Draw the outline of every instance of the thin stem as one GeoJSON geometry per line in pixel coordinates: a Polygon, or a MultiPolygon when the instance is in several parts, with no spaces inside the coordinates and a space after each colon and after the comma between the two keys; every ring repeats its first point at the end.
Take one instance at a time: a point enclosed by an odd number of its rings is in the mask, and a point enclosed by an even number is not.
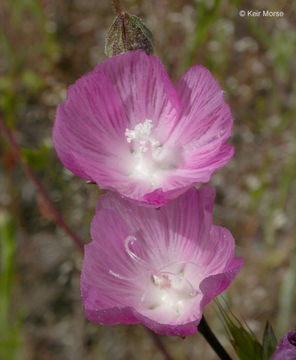
{"type": "Polygon", "coordinates": [[[12,134],[8,128],[0,118],[0,128],[5,137],[9,143],[13,154],[17,158],[21,165],[28,178],[31,180],[35,187],[38,194],[43,202],[46,206],[50,213],[53,217],[58,226],[64,230],[66,234],[70,237],[82,253],[83,251],[83,243],[80,239],[70,228],[66,223],[58,212],[53,205],[45,190],[31,169],[24,161],[22,158],[20,150],[12,134]]]}
{"type": "Polygon", "coordinates": [[[231,360],[231,358],[226,351],[214,334],[208,325],[204,317],[205,316],[203,316],[198,327],[199,332],[203,335],[205,339],[215,352],[221,360],[231,360]]]}
{"type": "Polygon", "coordinates": [[[115,15],[119,15],[121,12],[121,8],[120,1],[118,0],[111,0],[112,5],[115,15]]]}
{"type": "Polygon", "coordinates": [[[158,335],[152,331],[148,329],[147,330],[151,337],[155,345],[163,355],[165,360],[173,360],[173,359],[167,351],[158,335]]]}

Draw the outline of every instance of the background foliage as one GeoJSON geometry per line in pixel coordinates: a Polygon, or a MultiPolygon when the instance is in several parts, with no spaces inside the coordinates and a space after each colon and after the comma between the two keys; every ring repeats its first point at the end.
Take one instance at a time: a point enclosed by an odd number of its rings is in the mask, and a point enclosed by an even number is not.
{"type": "MultiPolygon", "coordinates": [[[[231,162],[213,176],[211,184],[216,187],[215,222],[230,229],[237,241],[237,255],[244,257],[243,269],[225,296],[236,316],[246,321],[256,335],[262,337],[266,320],[270,320],[278,337],[296,325],[295,317],[296,247],[295,237],[296,177],[296,43],[295,2],[287,0],[210,1],[192,0],[125,0],[122,5],[131,13],[142,17],[154,35],[157,54],[165,64],[172,79],[176,79],[186,67],[198,63],[207,66],[218,80],[231,107],[235,122],[232,139],[236,152],[231,162]],[[283,18],[239,17],[239,9],[285,11],[283,18]]],[[[70,240],[52,220],[51,214],[18,164],[5,140],[0,137],[0,241],[1,245],[0,282],[0,359],[60,360],[103,359],[150,359],[163,359],[144,328],[140,326],[124,326],[102,327],[88,322],[83,315],[80,302],[79,283],[81,256],[70,240]]],[[[83,74],[90,71],[97,62],[104,60],[104,35],[113,19],[110,5],[107,0],[5,0],[0,2],[0,101],[1,115],[21,146],[23,159],[34,171],[55,205],[73,230],[87,242],[89,238],[89,226],[98,192],[95,186],[87,185],[64,169],[58,160],[51,143],[51,130],[57,105],[65,99],[66,88],[83,74]]],[[[160,337],[175,359],[216,359],[200,335],[196,334],[185,339],[160,337]]],[[[206,308],[207,319],[231,352],[231,347],[225,335],[222,322],[217,315],[217,309],[213,303],[206,308]]]]}

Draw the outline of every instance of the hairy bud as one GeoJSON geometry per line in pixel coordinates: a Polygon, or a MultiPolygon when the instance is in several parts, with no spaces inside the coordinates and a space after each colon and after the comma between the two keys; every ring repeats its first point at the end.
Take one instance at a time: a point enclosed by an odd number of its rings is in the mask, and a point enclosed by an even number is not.
{"type": "Polygon", "coordinates": [[[105,41],[105,54],[109,57],[111,57],[128,51],[141,49],[148,55],[152,54],[153,50],[153,40],[152,35],[150,31],[144,24],[141,19],[134,15],[131,15],[125,12],[121,12],[114,20],[112,24],[107,33],[105,41]]]}

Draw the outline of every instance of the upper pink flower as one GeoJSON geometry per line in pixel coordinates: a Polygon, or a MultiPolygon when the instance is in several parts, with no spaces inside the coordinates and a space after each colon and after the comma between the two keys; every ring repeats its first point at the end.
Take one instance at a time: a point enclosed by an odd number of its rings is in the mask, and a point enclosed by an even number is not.
{"type": "Polygon", "coordinates": [[[194,185],[208,182],[212,173],[227,163],[233,154],[233,147],[225,144],[231,133],[232,121],[231,112],[223,97],[223,92],[208,70],[201,66],[193,66],[184,73],[173,86],[163,66],[157,57],[147,55],[141,51],[132,51],[109,59],[97,65],[93,71],[79,79],[68,89],[66,102],[58,106],[53,132],[53,142],[58,155],[64,166],[80,177],[96,182],[100,188],[113,190],[125,197],[147,205],[158,206],[165,204],[168,200],[176,197],[194,185]]]}
{"type": "Polygon", "coordinates": [[[216,296],[227,288],[237,273],[242,263],[241,258],[234,258],[234,241],[229,231],[221,227],[212,225],[212,210],[214,198],[214,188],[204,186],[198,190],[192,189],[159,209],[138,206],[130,201],[126,201],[116,194],[110,193],[100,196],[97,205],[97,210],[91,225],[92,242],[85,246],[85,251],[81,277],[81,289],[83,308],[88,319],[96,323],[105,324],[130,324],[141,323],[158,333],[170,335],[184,336],[195,332],[202,316],[202,308],[216,296]]]}

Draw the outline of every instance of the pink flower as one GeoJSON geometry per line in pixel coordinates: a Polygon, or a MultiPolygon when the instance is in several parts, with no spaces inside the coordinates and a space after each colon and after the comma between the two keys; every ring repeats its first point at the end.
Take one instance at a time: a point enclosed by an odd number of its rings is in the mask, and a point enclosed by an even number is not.
{"type": "Polygon", "coordinates": [[[274,352],[270,358],[270,360],[295,360],[296,358],[296,331],[292,332],[289,332],[284,335],[280,340],[274,352]]]}
{"type": "Polygon", "coordinates": [[[233,154],[233,148],[225,143],[231,134],[232,120],[230,110],[223,98],[223,92],[208,70],[201,66],[194,66],[188,69],[173,86],[158,57],[148,56],[142,51],[132,51],[109,59],[97,65],[93,71],[79,79],[68,89],[66,102],[58,106],[53,132],[53,142],[58,155],[64,166],[80,177],[96,182],[100,188],[113,190],[125,197],[148,205],[159,206],[176,197],[194,185],[208,182],[212,173],[227,163],[233,154]]]}
{"type": "Polygon", "coordinates": [[[101,324],[133,324],[140,323],[160,334],[184,336],[195,332],[202,316],[202,308],[228,287],[241,267],[242,260],[234,257],[234,241],[228,229],[212,225],[212,210],[214,198],[214,188],[205,186],[198,190],[192,189],[159,209],[137,206],[133,203],[125,200],[116,194],[110,193],[101,196],[97,205],[97,210],[91,225],[92,242],[86,245],[81,277],[81,290],[83,307],[88,320],[101,324]]]}

